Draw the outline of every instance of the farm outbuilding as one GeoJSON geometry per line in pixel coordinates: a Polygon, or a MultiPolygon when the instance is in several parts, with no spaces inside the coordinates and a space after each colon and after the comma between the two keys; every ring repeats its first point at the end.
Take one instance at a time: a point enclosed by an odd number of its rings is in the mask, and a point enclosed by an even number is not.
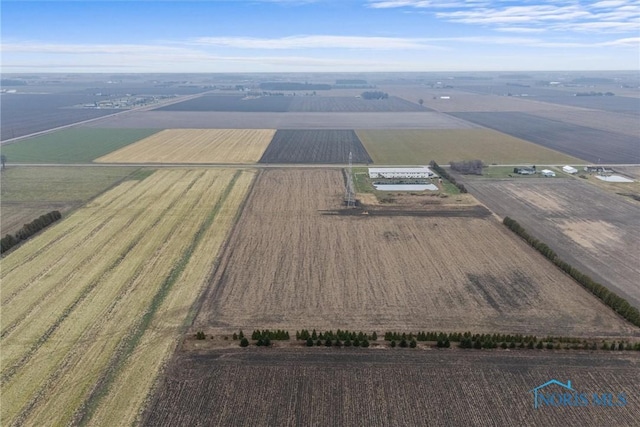
{"type": "Polygon", "coordinates": [[[548,169],[544,169],[541,171],[541,175],[544,177],[556,177],[555,172],[552,171],[548,169]]]}
{"type": "Polygon", "coordinates": [[[515,173],[525,175],[534,175],[536,172],[534,168],[522,167],[515,167],[513,171],[515,173]]]}
{"type": "Polygon", "coordinates": [[[578,170],[577,169],[572,167],[573,166],[566,165],[562,167],[562,169],[565,173],[572,174],[577,174],[578,170]]]}
{"type": "Polygon", "coordinates": [[[372,178],[431,178],[438,176],[432,172],[429,167],[425,166],[410,168],[369,168],[369,177],[372,178]]]}

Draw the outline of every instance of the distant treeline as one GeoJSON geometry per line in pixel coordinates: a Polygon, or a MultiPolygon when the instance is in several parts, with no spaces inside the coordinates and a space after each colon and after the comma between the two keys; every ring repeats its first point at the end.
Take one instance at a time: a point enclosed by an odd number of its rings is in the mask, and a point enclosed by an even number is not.
{"type": "Polygon", "coordinates": [[[459,183],[452,177],[448,174],[448,172],[441,167],[434,161],[432,160],[430,163],[430,167],[440,175],[440,177],[445,178],[459,189],[461,193],[467,193],[467,189],[466,188],[463,184],[459,183]]]}
{"type": "Polygon", "coordinates": [[[469,174],[482,175],[484,165],[481,160],[473,160],[469,161],[454,162],[451,160],[450,165],[451,169],[457,172],[464,174],[469,174]]]}
{"type": "Polygon", "coordinates": [[[308,83],[286,82],[267,82],[259,84],[262,90],[277,91],[285,90],[289,91],[298,90],[330,90],[332,85],[326,84],[312,84],[308,83]]]}
{"type": "Polygon", "coordinates": [[[599,283],[558,257],[554,251],[544,243],[529,235],[523,227],[516,221],[506,216],[503,221],[504,224],[557,266],[579,283],[586,289],[597,297],[632,324],[640,327],[640,312],[626,300],[599,283]]]}
{"type": "Polygon", "coordinates": [[[594,96],[598,97],[605,96],[615,96],[615,94],[611,92],[604,92],[606,93],[600,92],[591,91],[589,92],[579,92],[574,94],[574,96],[594,96]]]}
{"type": "Polygon", "coordinates": [[[57,211],[52,211],[23,226],[15,235],[8,234],[0,240],[0,253],[4,253],[22,241],[27,239],[41,230],[60,219],[62,216],[60,212],[56,210],[57,211]]]}
{"type": "Polygon", "coordinates": [[[367,100],[376,99],[386,99],[390,96],[386,93],[381,91],[366,91],[361,94],[362,98],[367,100]]]}

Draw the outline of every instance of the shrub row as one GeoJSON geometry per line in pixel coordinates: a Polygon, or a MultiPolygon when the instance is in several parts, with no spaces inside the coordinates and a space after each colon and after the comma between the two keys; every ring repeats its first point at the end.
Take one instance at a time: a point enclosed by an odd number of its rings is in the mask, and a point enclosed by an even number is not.
{"type": "MultiPolygon", "coordinates": [[[[517,342],[515,343],[532,341],[536,342],[538,339],[535,335],[509,334],[473,334],[470,332],[455,332],[451,333],[437,332],[423,332],[413,333],[386,332],[383,338],[387,341],[411,340],[424,341],[441,341],[460,342],[467,337],[473,341],[479,340],[484,341],[489,340],[496,341],[517,342]]],[[[547,341],[553,341],[572,340],[575,338],[561,338],[547,337],[547,341]]]]}
{"type": "Polygon", "coordinates": [[[51,224],[62,218],[62,216],[60,212],[56,210],[41,216],[28,224],[24,224],[22,229],[18,230],[14,235],[8,234],[0,240],[0,253],[4,253],[22,241],[27,239],[46,227],[51,224]]]}
{"type": "Polygon", "coordinates": [[[355,331],[342,330],[338,329],[335,333],[333,331],[317,332],[314,328],[311,334],[308,330],[304,329],[300,331],[296,331],[296,340],[301,340],[305,341],[309,339],[313,341],[319,340],[344,341],[349,340],[353,342],[357,340],[361,342],[366,340],[371,341],[376,341],[378,337],[376,331],[369,335],[361,331],[356,333],[355,331]]]}
{"type": "Polygon", "coordinates": [[[631,323],[640,327],[640,311],[623,298],[618,295],[558,257],[556,253],[544,243],[541,242],[527,233],[525,229],[514,220],[506,216],[502,222],[511,230],[546,257],[585,288],[601,300],[608,306],[631,323]]]}
{"type": "Polygon", "coordinates": [[[454,162],[452,160],[450,163],[450,168],[455,171],[464,174],[469,174],[482,175],[484,165],[481,160],[473,160],[469,161],[454,162]]]}
{"type": "Polygon", "coordinates": [[[280,330],[280,329],[273,331],[266,329],[261,331],[256,329],[252,334],[251,339],[254,340],[266,339],[273,340],[290,340],[289,332],[284,330],[280,330]]]}
{"type": "Polygon", "coordinates": [[[441,167],[433,160],[430,163],[430,167],[435,171],[443,178],[449,181],[459,189],[461,193],[468,193],[466,188],[463,184],[456,182],[455,178],[451,177],[449,173],[441,167]]]}
{"type": "Polygon", "coordinates": [[[324,343],[322,339],[317,339],[315,340],[310,337],[306,339],[306,347],[320,346],[333,347],[331,346],[340,347],[360,347],[367,348],[370,344],[368,340],[364,339],[360,340],[356,338],[353,341],[347,337],[344,341],[337,339],[324,339],[324,343]]]}

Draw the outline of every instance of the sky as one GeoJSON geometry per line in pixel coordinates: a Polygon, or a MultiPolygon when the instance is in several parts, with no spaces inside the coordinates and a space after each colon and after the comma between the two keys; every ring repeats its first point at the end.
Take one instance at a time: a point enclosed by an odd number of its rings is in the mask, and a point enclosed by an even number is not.
{"type": "Polygon", "coordinates": [[[575,1],[571,0],[296,0],[102,1],[98,0],[58,1],[1,0],[1,69],[3,73],[48,72],[311,72],[422,71],[517,71],[560,70],[640,70],[640,0],[575,1]]]}

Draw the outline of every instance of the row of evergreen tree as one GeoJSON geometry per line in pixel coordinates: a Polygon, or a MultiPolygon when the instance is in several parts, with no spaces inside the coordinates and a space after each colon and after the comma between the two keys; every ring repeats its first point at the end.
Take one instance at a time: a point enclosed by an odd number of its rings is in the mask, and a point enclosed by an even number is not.
{"type": "MultiPolygon", "coordinates": [[[[498,341],[517,342],[515,343],[531,341],[537,342],[538,338],[533,335],[511,334],[473,334],[470,332],[455,332],[451,333],[439,332],[422,332],[412,333],[386,332],[383,338],[387,341],[397,341],[405,339],[408,340],[416,339],[418,341],[441,341],[460,342],[467,337],[474,341],[478,340],[483,341],[487,340],[498,341]]],[[[552,341],[576,340],[576,338],[552,337],[547,337],[547,340],[552,341]]]]}
{"type": "Polygon", "coordinates": [[[271,330],[265,329],[263,330],[254,330],[252,334],[251,339],[256,341],[261,339],[278,340],[290,340],[289,332],[284,330],[271,330]]]}
{"type": "Polygon", "coordinates": [[[338,329],[335,333],[332,331],[318,332],[314,329],[310,332],[303,328],[301,331],[296,331],[296,340],[301,340],[305,341],[309,339],[313,341],[320,340],[327,340],[334,341],[338,340],[343,341],[349,340],[353,342],[357,340],[361,342],[366,340],[371,341],[376,341],[378,338],[377,333],[368,334],[361,331],[359,332],[338,329]]]}
{"type": "Polygon", "coordinates": [[[458,183],[455,178],[451,177],[449,173],[435,162],[433,159],[430,163],[430,167],[436,172],[441,176],[439,177],[446,179],[454,185],[459,189],[461,193],[467,193],[467,189],[462,183],[458,183]]]}
{"type": "Polygon", "coordinates": [[[306,339],[306,347],[320,346],[331,347],[333,346],[338,347],[361,347],[366,348],[370,346],[369,340],[366,339],[360,340],[356,338],[353,341],[347,337],[344,341],[339,339],[317,339],[315,340],[310,337],[306,339]]]}
{"type": "Polygon", "coordinates": [[[27,239],[46,227],[51,224],[62,218],[61,212],[55,210],[43,215],[31,222],[23,225],[22,229],[18,230],[14,235],[8,234],[0,240],[0,253],[4,253],[22,241],[27,239]]]}
{"type": "Polygon", "coordinates": [[[599,283],[558,257],[556,253],[544,243],[530,235],[526,231],[518,222],[506,216],[502,222],[510,229],[551,261],[557,266],[615,311],[631,323],[640,327],[640,311],[634,307],[626,300],[599,283]]]}

